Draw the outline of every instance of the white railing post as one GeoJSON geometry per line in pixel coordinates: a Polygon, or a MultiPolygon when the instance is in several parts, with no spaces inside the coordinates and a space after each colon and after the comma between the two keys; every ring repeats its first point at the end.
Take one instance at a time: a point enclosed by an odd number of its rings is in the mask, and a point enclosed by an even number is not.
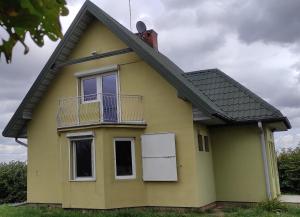
{"type": "Polygon", "coordinates": [[[77,124],[79,127],[80,123],[80,107],[81,97],[78,97],[77,100],[77,104],[76,102],[77,106],[77,124]]]}

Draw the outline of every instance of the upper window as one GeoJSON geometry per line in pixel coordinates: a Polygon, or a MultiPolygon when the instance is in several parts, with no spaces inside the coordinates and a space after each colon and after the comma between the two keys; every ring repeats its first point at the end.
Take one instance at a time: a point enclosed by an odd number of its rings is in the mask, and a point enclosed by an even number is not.
{"type": "Polygon", "coordinates": [[[114,140],[115,160],[115,177],[118,179],[130,179],[135,178],[136,174],[135,169],[135,156],[134,145],[134,141],[133,139],[123,138],[119,138],[114,140]]]}
{"type": "Polygon", "coordinates": [[[93,138],[89,137],[84,138],[84,137],[81,138],[71,139],[70,153],[71,153],[70,157],[71,175],[71,179],[76,180],[93,179],[95,178],[94,169],[94,151],[93,138]]]}
{"type": "Polygon", "coordinates": [[[92,77],[90,78],[86,78],[82,79],[82,93],[84,97],[83,101],[93,101],[97,99],[97,92],[98,94],[97,85],[97,79],[96,77],[92,77]]]}

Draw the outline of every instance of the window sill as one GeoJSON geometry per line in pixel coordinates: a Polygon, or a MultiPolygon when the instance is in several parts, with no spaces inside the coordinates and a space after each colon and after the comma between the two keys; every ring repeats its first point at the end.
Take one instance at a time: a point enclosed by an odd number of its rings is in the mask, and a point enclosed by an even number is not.
{"type": "Polygon", "coordinates": [[[84,178],[80,179],[74,179],[68,181],[70,182],[96,182],[96,178],[84,178]]]}
{"type": "Polygon", "coordinates": [[[115,179],[115,180],[119,181],[134,180],[136,179],[136,176],[122,176],[124,177],[120,176],[116,176],[115,179]]]}

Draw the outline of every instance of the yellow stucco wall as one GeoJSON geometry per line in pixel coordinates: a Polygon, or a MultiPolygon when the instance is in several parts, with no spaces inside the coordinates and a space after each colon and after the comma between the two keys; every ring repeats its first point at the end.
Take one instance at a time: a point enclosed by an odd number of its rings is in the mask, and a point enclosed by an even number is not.
{"type": "Polygon", "coordinates": [[[211,143],[211,136],[207,127],[204,125],[196,124],[195,122],[194,127],[194,131],[195,149],[194,151],[196,155],[197,177],[198,187],[198,193],[199,201],[201,202],[200,206],[203,206],[212,203],[216,201],[215,185],[214,172],[212,155],[213,151],[211,143]],[[203,136],[208,136],[209,140],[209,152],[203,151],[199,151],[198,144],[198,134],[202,135],[203,136]]]}
{"type": "Polygon", "coordinates": [[[103,178],[105,182],[105,194],[106,208],[134,207],[135,206],[145,206],[147,203],[146,190],[146,186],[142,180],[142,166],[141,148],[140,137],[144,130],[142,129],[127,129],[103,128],[103,134],[104,158],[105,171],[103,178]],[[115,166],[114,157],[113,138],[121,138],[134,138],[135,151],[136,173],[136,179],[120,180],[115,178],[115,166]]]}
{"type": "Polygon", "coordinates": [[[215,175],[216,191],[216,197],[217,201],[229,201],[252,202],[258,202],[266,199],[266,193],[264,173],[260,139],[260,132],[257,126],[253,125],[254,126],[211,127],[210,131],[213,153],[213,159],[215,175]]]}
{"type": "MultiPolygon", "coordinates": [[[[177,97],[177,91],[153,69],[133,53],[130,53],[70,66],[62,69],[33,113],[33,119],[28,125],[29,160],[28,171],[28,202],[62,203],[63,207],[90,208],[110,208],[132,206],[178,206],[197,207],[204,203],[199,198],[198,193],[200,188],[197,182],[197,172],[191,104],[182,100],[177,97]],[[77,96],[78,81],[74,73],[113,64],[120,64],[119,77],[121,94],[134,94],[143,96],[144,115],[147,125],[146,129],[94,128],[96,135],[96,171],[97,179],[93,182],[69,182],[69,157],[68,152],[69,144],[64,133],[57,133],[56,116],[59,98],[77,96]],[[145,133],[154,133],[157,132],[174,132],[176,136],[177,161],[179,182],[142,182],[141,168],[140,134],[145,133]],[[137,179],[118,181],[114,180],[112,138],[116,136],[136,136],[137,179]]],[[[85,32],[81,40],[72,53],[70,59],[89,55],[93,51],[103,52],[127,47],[106,28],[98,22],[93,22],[85,32]]]]}

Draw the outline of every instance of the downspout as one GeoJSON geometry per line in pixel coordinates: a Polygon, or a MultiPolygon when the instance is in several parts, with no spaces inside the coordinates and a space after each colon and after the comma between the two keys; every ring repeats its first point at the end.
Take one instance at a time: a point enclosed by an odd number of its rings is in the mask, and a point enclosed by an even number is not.
{"type": "Polygon", "coordinates": [[[19,140],[17,139],[19,138],[15,138],[15,141],[19,144],[27,148],[28,148],[28,144],[25,143],[19,140]]]}
{"type": "Polygon", "coordinates": [[[258,126],[260,130],[260,140],[262,148],[262,154],[264,166],[264,170],[265,180],[267,196],[270,201],[272,198],[272,196],[270,184],[270,179],[268,163],[267,156],[266,144],[265,140],[265,136],[261,121],[259,121],[258,124],[258,126]]]}

